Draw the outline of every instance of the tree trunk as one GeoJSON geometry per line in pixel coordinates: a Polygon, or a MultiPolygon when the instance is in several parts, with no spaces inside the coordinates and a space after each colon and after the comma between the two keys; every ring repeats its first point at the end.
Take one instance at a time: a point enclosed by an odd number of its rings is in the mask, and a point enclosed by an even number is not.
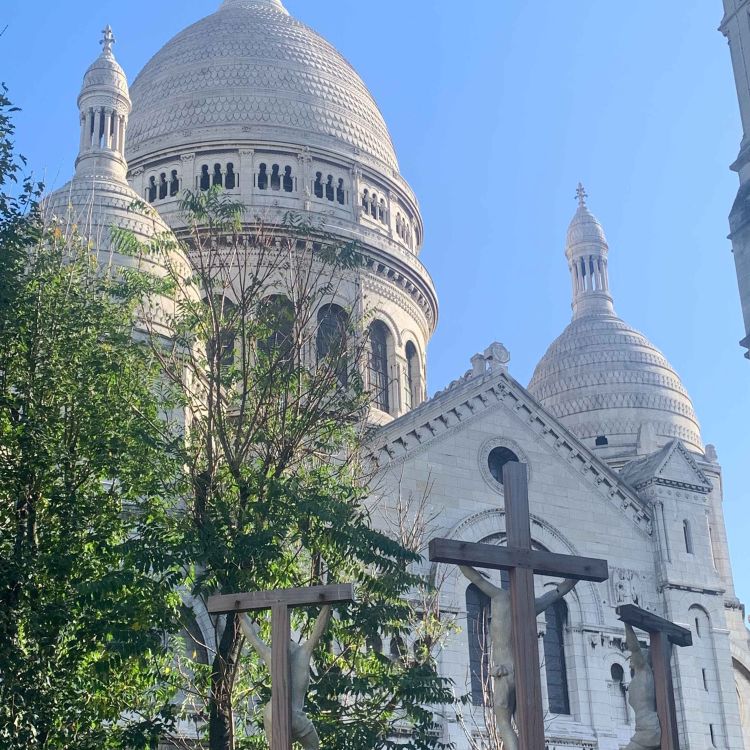
{"type": "Polygon", "coordinates": [[[217,654],[214,660],[211,678],[211,689],[209,723],[209,750],[234,750],[234,734],[232,692],[237,663],[237,648],[239,640],[237,632],[237,622],[236,615],[228,615],[224,631],[218,647],[217,654]]]}

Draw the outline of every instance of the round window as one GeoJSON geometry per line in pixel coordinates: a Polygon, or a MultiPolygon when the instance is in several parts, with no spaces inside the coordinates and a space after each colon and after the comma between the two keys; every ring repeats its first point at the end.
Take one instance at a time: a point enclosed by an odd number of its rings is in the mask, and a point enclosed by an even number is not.
{"type": "Polygon", "coordinates": [[[512,451],[505,447],[496,447],[489,452],[488,459],[488,467],[492,476],[498,483],[503,484],[503,468],[507,462],[518,462],[520,458],[512,451]]]}

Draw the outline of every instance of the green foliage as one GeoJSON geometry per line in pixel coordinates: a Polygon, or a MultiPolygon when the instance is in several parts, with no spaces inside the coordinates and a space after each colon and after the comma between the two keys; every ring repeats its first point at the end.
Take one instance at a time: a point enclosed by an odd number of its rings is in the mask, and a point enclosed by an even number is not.
{"type": "Polygon", "coordinates": [[[170,660],[162,634],[175,627],[179,600],[174,588],[181,579],[169,543],[154,532],[164,528],[171,488],[181,468],[165,446],[169,438],[158,368],[149,349],[136,343],[132,336],[137,284],[103,275],[82,241],[42,228],[36,207],[37,187],[27,180],[19,182],[20,166],[12,157],[10,107],[4,97],[0,101],[0,371],[0,744],[3,748],[73,750],[146,747],[173,721],[169,675],[170,660]],[[20,190],[14,197],[7,192],[14,181],[20,190]]]}
{"type": "MultiPolygon", "coordinates": [[[[363,260],[356,244],[344,244],[292,214],[276,225],[258,224],[242,238],[240,218],[243,208],[216,188],[204,193],[186,193],[182,202],[192,233],[183,250],[191,257],[195,274],[188,285],[180,281],[175,268],[173,283],[186,289],[185,299],[170,326],[177,332],[180,354],[162,361],[167,378],[183,387],[186,408],[193,407],[184,460],[191,476],[184,514],[169,517],[171,535],[180,536],[192,572],[189,586],[197,602],[213,594],[353,581],[358,584],[358,603],[340,610],[316,656],[308,707],[326,749],[355,750],[401,747],[422,750],[439,747],[431,708],[452,700],[448,682],[440,678],[426,648],[416,648],[420,656],[390,659],[370,646],[384,636],[408,640],[416,618],[407,598],[425,590],[425,582],[410,570],[420,557],[374,527],[365,506],[368,478],[360,462],[369,399],[362,377],[366,344],[364,315],[351,308],[346,326],[326,329],[323,353],[318,345],[320,306],[342,298],[340,287],[356,288],[363,260]]],[[[188,696],[183,715],[203,717],[203,734],[210,750],[266,746],[259,733],[261,709],[269,694],[269,677],[253,652],[245,648],[235,615],[216,620],[209,639],[209,665],[180,659],[188,696]]],[[[164,236],[140,251],[165,257],[179,248],[164,236]]],[[[316,612],[295,612],[295,626],[305,635],[316,612]]]]}

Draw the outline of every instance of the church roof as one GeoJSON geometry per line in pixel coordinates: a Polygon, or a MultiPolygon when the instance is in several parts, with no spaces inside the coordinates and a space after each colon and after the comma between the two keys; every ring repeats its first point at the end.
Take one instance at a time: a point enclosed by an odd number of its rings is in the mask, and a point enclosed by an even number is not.
{"type": "Polygon", "coordinates": [[[585,193],[579,185],[579,206],[568,231],[566,251],[573,282],[573,320],[549,347],[536,368],[529,385],[529,392],[553,415],[579,438],[605,458],[615,460],[638,455],[638,435],[645,426],[653,430],[658,448],[675,439],[681,440],[693,450],[703,452],[700,430],[690,397],[676,372],[659,349],[644,336],[616,315],[609,289],[607,258],[608,246],[601,226],[585,204],[585,193]]]}
{"type": "Polygon", "coordinates": [[[187,28],[166,44],[147,64],[131,87],[133,107],[128,136],[127,160],[164,148],[251,138],[311,147],[322,147],[355,158],[361,154],[397,172],[399,166],[387,127],[375,102],[359,75],[334,47],[307,26],[289,15],[279,0],[225,0],[218,11],[187,28]]]}

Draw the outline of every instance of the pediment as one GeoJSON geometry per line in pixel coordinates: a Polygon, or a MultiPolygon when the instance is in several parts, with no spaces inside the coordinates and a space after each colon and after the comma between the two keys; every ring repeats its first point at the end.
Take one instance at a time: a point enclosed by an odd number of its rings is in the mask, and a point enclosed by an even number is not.
{"type": "Polygon", "coordinates": [[[713,485],[702,470],[698,466],[690,452],[680,440],[674,440],[653,455],[627,465],[623,468],[621,475],[625,482],[638,489],[654,484],[679,488],[707,494],[713,489],[713,485]]]}
{"type": "Polygon", "coordinates": [[[369,442],[369,457],[375,471],[382,471],[413,459],[442,441],[457,439],[460,432],[484,419],[489,419],[495,410],[502,409],[512,414],[518,430],[523,430],[538,443],[546,445],[552,461],[559,461],[581,478],[600,496],[625,515],[645,534],[651,534],[651,517],[641,498],[611,469],[590,451],[538,403],[504,368],[474,377],[471,372],[414,410],[376,431],[369,442]]]}

